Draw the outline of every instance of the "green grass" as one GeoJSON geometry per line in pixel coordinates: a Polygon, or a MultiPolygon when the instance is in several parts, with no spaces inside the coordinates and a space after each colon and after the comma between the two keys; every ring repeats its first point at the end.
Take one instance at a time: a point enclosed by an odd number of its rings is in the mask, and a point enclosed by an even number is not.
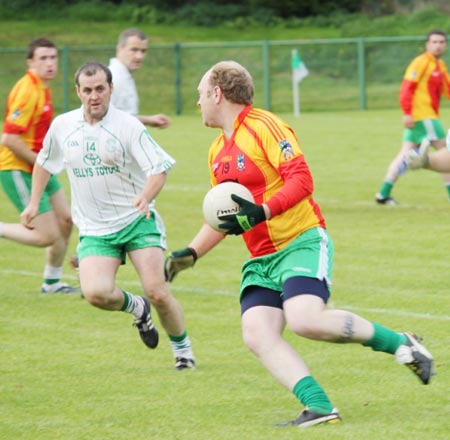
{"type": "Polygon", "coordinates": [[[128,21],[112,22],[98,22],[87,20],[75,20],[72,26],[64,26],[64,21],[56,19],[29,21],[16,21],[12,20],[4,21],[0,20],[2,31],[0,38],[0,47],[25,47],[31,38],[40,35],[45,35],[57,41],[59,45],[93,45],[116,44],[118,36],[121,30],[133,26],[138,26],[150,36],[151,42],[156,43],[194,42],[215,41],[232,41],[278,39],[320,38],[331,38],[340,36],[339,29],[330,27],[320,29],[311,26],[303,28],[300,34],[298,28],[289,29],[281,26],[266,27],[262,25],[248,27],[244,29],[233,29],[226,26],[222,26],[213,28],[182,25],[178,26],[158,25],[143,23],[132,23],[128,21]]]}
{"type": "MultiPolygon", "coordinates": [[[[402,119],[398,110],[309,114],[283,116],[295,128],[315,178],[316,194],[336,246],[336,254],[332,306],[346,308],[394,329],[415,331],[422,335],[436,359],[437,375],[429,386],[423,386],[405,367],[397,365],[392,357],[355,345],[334,345],[297,338],[287,331],[286,336],[302,355],[343,416],[343,423],[336,426],[321,426],[298,432],[297,428],[278,430],[272,424],[295,417],[301,409],[290,392],[279,386],[246,349],[241,341],[238,296],[240,266],[247,254],[239,238],[231,236],[173,283],[173,292],[182,304],[198,363],[196,372],[174,372],[168,338],[162,333],[160,345],[155,351],[145,349],[127,314],[98,311],[77,296],[43,296],[38,293],[44,261],[43,251],[2,240],[0,298],[0,439],[5,440],[116,440],[145,438],[163,440],[320,439],[371,440],[448,439],[450,340],[448,269],[449,204],[440,176],[424,170],[408,174],[399,181],[394,194],[402,204],[397,208],[376,206],[373,201],[388,164],[400,145],[402,119]]],[[[157,203],[168,230],[170,250],[185,246],[201,224],[201,200],[208,187],[207,148],[216,131],[202,127],[199,116],[175,117],[171,129],[152,131],[155,138],[178,160],[157,203]]],[[[118,284],[139,294],[139,284],[131,265],[124,266],[118,273],[118,284]]],[[[1,220],[16,221],[18,216],[0,191],[1,220]]],[[[66,281],[76,282],[76,276],[66,265],[66,281]]],[[[75,250],[77,234],[73,235],[70,252],[75,250]]],[[[443,111],[443,121],[449,120],[450,111],[443,111]]]]}

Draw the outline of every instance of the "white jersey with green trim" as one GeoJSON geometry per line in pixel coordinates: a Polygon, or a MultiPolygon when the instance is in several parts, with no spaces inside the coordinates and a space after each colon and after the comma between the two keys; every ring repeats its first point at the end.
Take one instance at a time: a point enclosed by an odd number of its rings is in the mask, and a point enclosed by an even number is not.
{"type": "MultiPolygon", "coordinates": [[[[61,115],[55,118],[44,140],[43,148],[37,157],[37,163],[51,174],[58,174],[66,169],[70,181],[72,217],[81,235],[89,235],[100,236],[120,231],[134,221],[140,214],[133,205],[133,199],[142,191],[148,176],[166,172],[175,164],[175,160],[156,143],[142,123],[135,117],[117,109],[111,105],[105,117],[98,123],[91,125],[84,120],[83,107],[61,115]]],[[[153,209],[154,201],[149,205],[153,209]]]]}

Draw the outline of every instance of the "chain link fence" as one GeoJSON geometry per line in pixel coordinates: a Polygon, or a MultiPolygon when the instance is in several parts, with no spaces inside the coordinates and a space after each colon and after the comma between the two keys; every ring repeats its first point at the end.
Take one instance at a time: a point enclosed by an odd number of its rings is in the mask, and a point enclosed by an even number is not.
{"type": "MultiPolygon", "coordinates": [[[[300,85],[300,104],[302,112],[343,111],[398,108],[398,90],[407,64],[424,50],[425,37],[386,37],[382,38],[362,38],[307,40],[166,44],[150,45],[144,64],[134,75],[139,92],[141,113],[192,114],[196,112],[197,86],[202,74],[213,64],[222,60],[236,60],[248,68],[255,81],[255,106],[266,108],[278,113],[288,113],[293,111],[291,68],[291,50],[297,49],[310,73],[300,85]]],[[[60,48],[59,73],[51,85],[56,115],[80,106],[74,87],[74,74],[78,67],[88,61],[99,61],[108,64],[110,58],[114,56],[115,46],[66,46],[60,48]]],[[[3,115],[7,95],[11,87],[24,73],[26,66],[26,48],[0,48],[0,109],[3,115]]],[[[448,63],[448,53],[444,59],[448,63]]]]}

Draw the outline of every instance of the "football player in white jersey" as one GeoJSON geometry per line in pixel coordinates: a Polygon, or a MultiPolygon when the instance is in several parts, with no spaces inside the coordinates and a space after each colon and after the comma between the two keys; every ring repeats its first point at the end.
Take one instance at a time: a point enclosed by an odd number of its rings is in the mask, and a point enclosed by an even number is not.
{"type": "Polygon", "coordinates": [[[171,293],[168,284],[164,278],[164,251],[166,247],[165,227],[161,218],[154,208],[154,200],[164,185],[168,172],[175,162],[153,139],[142,123],[137,118],[110,105],[113,88],[111,73],[107,66],[97,62],[90,62],[79,68],[75,76],[76,90],[82,104],[81,108],[58,116],[53,122],[45,138],[43,148],[38,156],[33,173],[31,200],[20,217],[23,225],[32,229],[42,192],[50,176],[66,169],[70,184],[73,221],[79,229],[80,239],[77,249],[81,289],[86,300],[94,306],[105,310],[129,312],[133,315],[142,340],[150,349],[158,346],[158,333],[151,318],[150,303],[156,309],[161,323],[169,337],[177,369],[195,368],[195,360],[186,330],[181,306],[171,293]],[[120,265],[125,263],[127,254],[138,273],[145,296],[138,296],[117,287],[115,277],[120,265]]]}
{"type": "Polygon", "coordinates": [[[171,122],[170,118],[164,114],[145,115],[139,114],[139,100],[135,82],[132,74],[141,67],[146,55],[148,44],[148,39],[145,33],[138,29],[134,28],[130,28],[125,30],[120,34],[116,48],[116,57],[110,59],[109,66],[113,76],[114,89],[111,102],[116,107],[126,112],[136,116],[143,124],[154,127],[165,128],[169,126],[171,122]]]}

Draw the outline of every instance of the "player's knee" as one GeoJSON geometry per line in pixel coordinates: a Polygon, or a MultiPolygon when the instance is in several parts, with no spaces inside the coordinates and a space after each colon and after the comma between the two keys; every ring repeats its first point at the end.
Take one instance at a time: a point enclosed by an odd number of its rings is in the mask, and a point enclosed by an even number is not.
{"type": "Polygon", "coordinates": [[[243,341],[245,345],[250,351],[256,355],[259,353],[260,349],[260,344],[258,340],[255,336],[256,335],[247,332],[243,332],[242,337],[243,337],[243,341]]]}
{"type": "Polygon", "coordinates": [[[159,309],[165,308],[169,307],[172,299],[173,298],[168,290],[163,288],[155,288],[147,289],[146,293],[152,305],[159,309]]]}
{"type": "Polygon", "coordinates": [[[247,326],[243,326],[242,331],[242,335],[243,341],[245,345],[251,352],[257,356],[259,356],[266,350],[268,345],[270,345],[270,339],[263,336],[263,332],[259,329],[248,325],[247,326]]]}
{"type": "Polygon", "coordinates": [[[104,301],[101,300],[101,297],[97,296],[91,292],[87,291],[83,291],[84,298],[92,305],[95,307],[102,308],[103,308],[102,305],[104,305],[104,301]]]}
{"type": "Polygon", "coordinates": [[[80,287],[84,297],[90,304],[101,309],[111,310],[117,308],[111,306],[111,303],[116,301],[114,294],[115,288],[114,283],[109,280],[107,281],[100,278],[88,277],[84,274],[80,272],[80,287]]]}
{"type": "Polygon", "coordinates": [[[38,230],[36,231],[35,240],[35,246],[40,247],[47,247],[52,245],[56,242],[59,237],[58,231],[56,230],[52,230],[48,229],[50,230],[38,230]]]}
{"type": "Polygon", "coordinates": [[[89,303],[95,307],[102,309],[109,309],[108,305],[109,303],[108,297],[103,293],[105,292],[100,292],[93,289],[88,289],[90,288],[85,289],[82,287],[83,296],[89,303]]]}

